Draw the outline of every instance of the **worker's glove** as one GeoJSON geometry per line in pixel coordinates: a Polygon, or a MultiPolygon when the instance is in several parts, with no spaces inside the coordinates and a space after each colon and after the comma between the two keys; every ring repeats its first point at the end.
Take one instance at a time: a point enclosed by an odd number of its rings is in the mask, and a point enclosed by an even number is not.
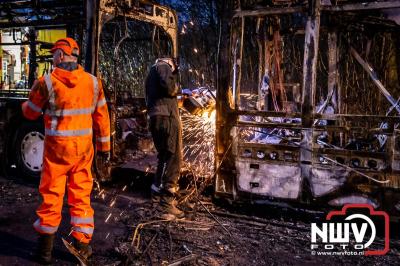
{"type": "Polygon", "coordinates": [[[102,151],[98,151],[97,154],[97,156],[101,159],[102,163],[106,164],[106,165],[110,163],[110,161],[111,155],[109,151],[107,152],[102,151]]]}

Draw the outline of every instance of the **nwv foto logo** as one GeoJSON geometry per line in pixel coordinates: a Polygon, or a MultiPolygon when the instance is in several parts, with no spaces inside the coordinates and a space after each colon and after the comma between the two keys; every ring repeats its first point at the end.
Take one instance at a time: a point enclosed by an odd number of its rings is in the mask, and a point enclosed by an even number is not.
{"type": "Polygon", "coordinates": [[[366,255],[385,255],[389,250],[389,216],[384,211],[375,211],[371,205],[365,204],[348,204],[343,207],[341,211],[333,211],[328,214],[326,218],[327,222],[322,223],[319,227],[316,223],[311,223],[311,249],[314,251],[329,251],[333,250],[350,251],[366,251],[364,252],[360,252],[366,255]],[[379,220],[383,222],[385,241],[384,249],[375,249],[369,248],[374,242],[376,239],[377,229],[374,221],[379,220]],[[353,213],[356,211],[360,211],[360,213],[353,213]],[[365,214],[365,210],[367,210],[367,214],[365,214]]]}

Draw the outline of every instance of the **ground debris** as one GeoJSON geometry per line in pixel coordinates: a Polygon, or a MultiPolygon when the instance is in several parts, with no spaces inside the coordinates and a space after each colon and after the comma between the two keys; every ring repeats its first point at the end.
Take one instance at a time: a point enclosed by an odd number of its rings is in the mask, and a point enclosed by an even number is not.
{"type": "MultiPolygon", "coordinates": [[[[115,187],[104,187],[103,197],[99,196],[101,190],[94,192],[92,204],[95,209],[96,228],[92,243],[95,251],[92,261],[94,265],[120,266],[131,265],[168,265],[182,261],[181,265],[319,265],[397,265],[400,247],[398,240],[391,241],[390,252],[384,257],[368,256],[313,256],[310,251],[310,221],[302,216],[278,215],[278,209],[257,207],[258,212],[252,213],[250,206],[232,207],[215,205],[209,198],[199,196],[200,201],[230,233],[231,237],[218,222],[198,203],[193,213],[189,213],[188,219],[180,221],[164,221],[156,218],[155,208],[148,196],[124,189],[126,183],[115,187]],[[106,218],[111,212],[113,216],[105,223],[106,218]],[[115,204],[109,205],[116,198],[115,204]]],[[[20,257],[21,252],[18,248],[22,239],[28,237],[30,241],[24,242],[24,251],[34,250],[36,241],[34,232],[31,225],[36,218],[34,210],[40,201],[36,187],[23,185],[0,178],[0,206],[8,206],[1,209],[0,228],[3,232],[3,239],[11,239],[11,244],[6,243],[2,246],[5,255],[0,256],[0,261],[4,265],[31,265],[28,260],[20,257]],[[18,235],[18,244],[12,244],[14,234],[18,235]],[[16,201],[14,195],[21,194],[22,200],[16,201]]],[[[72,261],[59,257],[60,252],[65,252],[65,248],[56,242],[55,253],[58,260],[57,265],[77,265],[72,261]]],[[[70,230],[69,219],[64,219],[59,232],[61,236],[70,230]]],[[[63,217],[68,217],[67,207],[63,213],[63,217]]]]}
{"type": "MultiPolygon", "coordinates": [[[[251,264],[258,265],[296,265],[293,260],[312,265],[323,264],[327,265],[346,264],[351,264],[355,262],[378,263],[378,258],[365,257],[339,256],[333,257],[315,256],[311,255],[309,244],[309,224],[300,220],[296,221],[290,221],[279,218],[273,218],[269,219],[228,212],[205,200],[207,207],[215,217],[210,216],[206,210],[198,211],[190,219],[170,222],[151,220],[147,221],[148,224],[140,227],[140,236],[139,253],[147,253],[136,257],[136,262],[131,265],[148,264],[150,259],[152,265],[247,265],[251,264]],[[231,236],[225,232],[224,227],[229,231],[231,236]],[[215,216],[223,226],[216,222],[215,216]]],[[[388,264],[396,260],[398,252],[395,247],[384,259],[388,264]]],[[[132,227],[130,241],[137,227],[132,227]]],[[[129,224],[135,224],[131,220],[129,224]]],[[[141,220],[141,224],[147,223],[141,220]]]]}

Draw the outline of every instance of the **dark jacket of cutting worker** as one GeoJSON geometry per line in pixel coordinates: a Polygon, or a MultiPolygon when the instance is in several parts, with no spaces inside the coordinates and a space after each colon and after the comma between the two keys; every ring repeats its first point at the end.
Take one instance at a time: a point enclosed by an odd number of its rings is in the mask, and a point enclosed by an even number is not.
{"type": "Polygon", "coordinates": [[[158,153],[158,162],[157,169],[152,187],[152,194],[161,193],[161,198],[159,206],[165,218],[170,219],[183,217],[183,212],[176,207],[175,194],[178,189],[178,182],[182,161],[182,132],[177,99],[178,90],[177,81],[177,67],[174,61],[170,58],[159,58],[151,68],[145,82],[147,108],[150,119],[150,129],[156,149],[158,153]]]}
{"type": "Polygon", "coordinates": [[[53,240],[60,223],[64,194],[67,187],[68,203],[70,212],[71,234],[74,239],[75,246],[86,259],[92,254],[89,244],[94,230],[94,213],[90,203],[90,195],[92,190],[93,180],[91,169],[94,152],[92,134],[94,130],[97,151],[105,157],[109,156],[110,146],[110,127],[109,116],[105,97],[100,80],[83,70],[81,66],[77,64],[77,58],[79,54],[79,48],[76,42],[70,38],[65,38],[57,41],[52,49],[54,70],[36,81],[31,89],[29,100],[23,103],[22,108],[24,116],[28,119],[35,120],[44,114],[45,133],[43,165],[39,189],[43,201],[37,210],[38,218],[33,225],[39,235],[37,258],[42,263],[50,263],[53,240]]]}

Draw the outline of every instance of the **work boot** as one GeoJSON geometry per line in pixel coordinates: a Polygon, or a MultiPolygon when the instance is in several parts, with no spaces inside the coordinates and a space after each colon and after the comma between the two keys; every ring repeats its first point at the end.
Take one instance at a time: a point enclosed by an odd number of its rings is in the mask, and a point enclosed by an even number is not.
{"type": "Polygon", "coordinates": [[[47,265],[52,264],[52,252],[54,239],[55,235],[53,234],[40,234],[38,240],[36,255],[35,257],[37,262],[43,265],[47,265]]]}
{"type": "Polygon", "coordinates": [[[75,248],[83,258],[87,260],[91,257],[93,252],[92,247],[88,244],[90,243],[84,243],[79,241],[75,239],[74,240],[73,244],[75,248]]]}
{"type": "Polygon", "coordinates": [[[177,195],[177,203],[176,205],[182,210],[190,212],[194,210],[196,204],[191,201],[193,200],[189,191],[185,190],[181,190],[178,192],[174,194],[177,195]]]}
{"type": "Polygon", "coordinates": [[[185,200],[183,201],[182,201],[177,204],[179,207],[180,208],[186,211],[190,212],[194,211],[194,209],[196,204],[192,202],[188,201],[190,200],[185,200]]]}
{"type": "Polygon", "coordinates": [[[159,211],[163,212],[162,213],[161,218],[163,219],[170,220],[181,219],[185,217],[185,215],[183,211],[176,207],[177,203],[177,202],[171,194],[167,192],[166,193],[164,192],[161,197],[159,207],[159,211]]]}

